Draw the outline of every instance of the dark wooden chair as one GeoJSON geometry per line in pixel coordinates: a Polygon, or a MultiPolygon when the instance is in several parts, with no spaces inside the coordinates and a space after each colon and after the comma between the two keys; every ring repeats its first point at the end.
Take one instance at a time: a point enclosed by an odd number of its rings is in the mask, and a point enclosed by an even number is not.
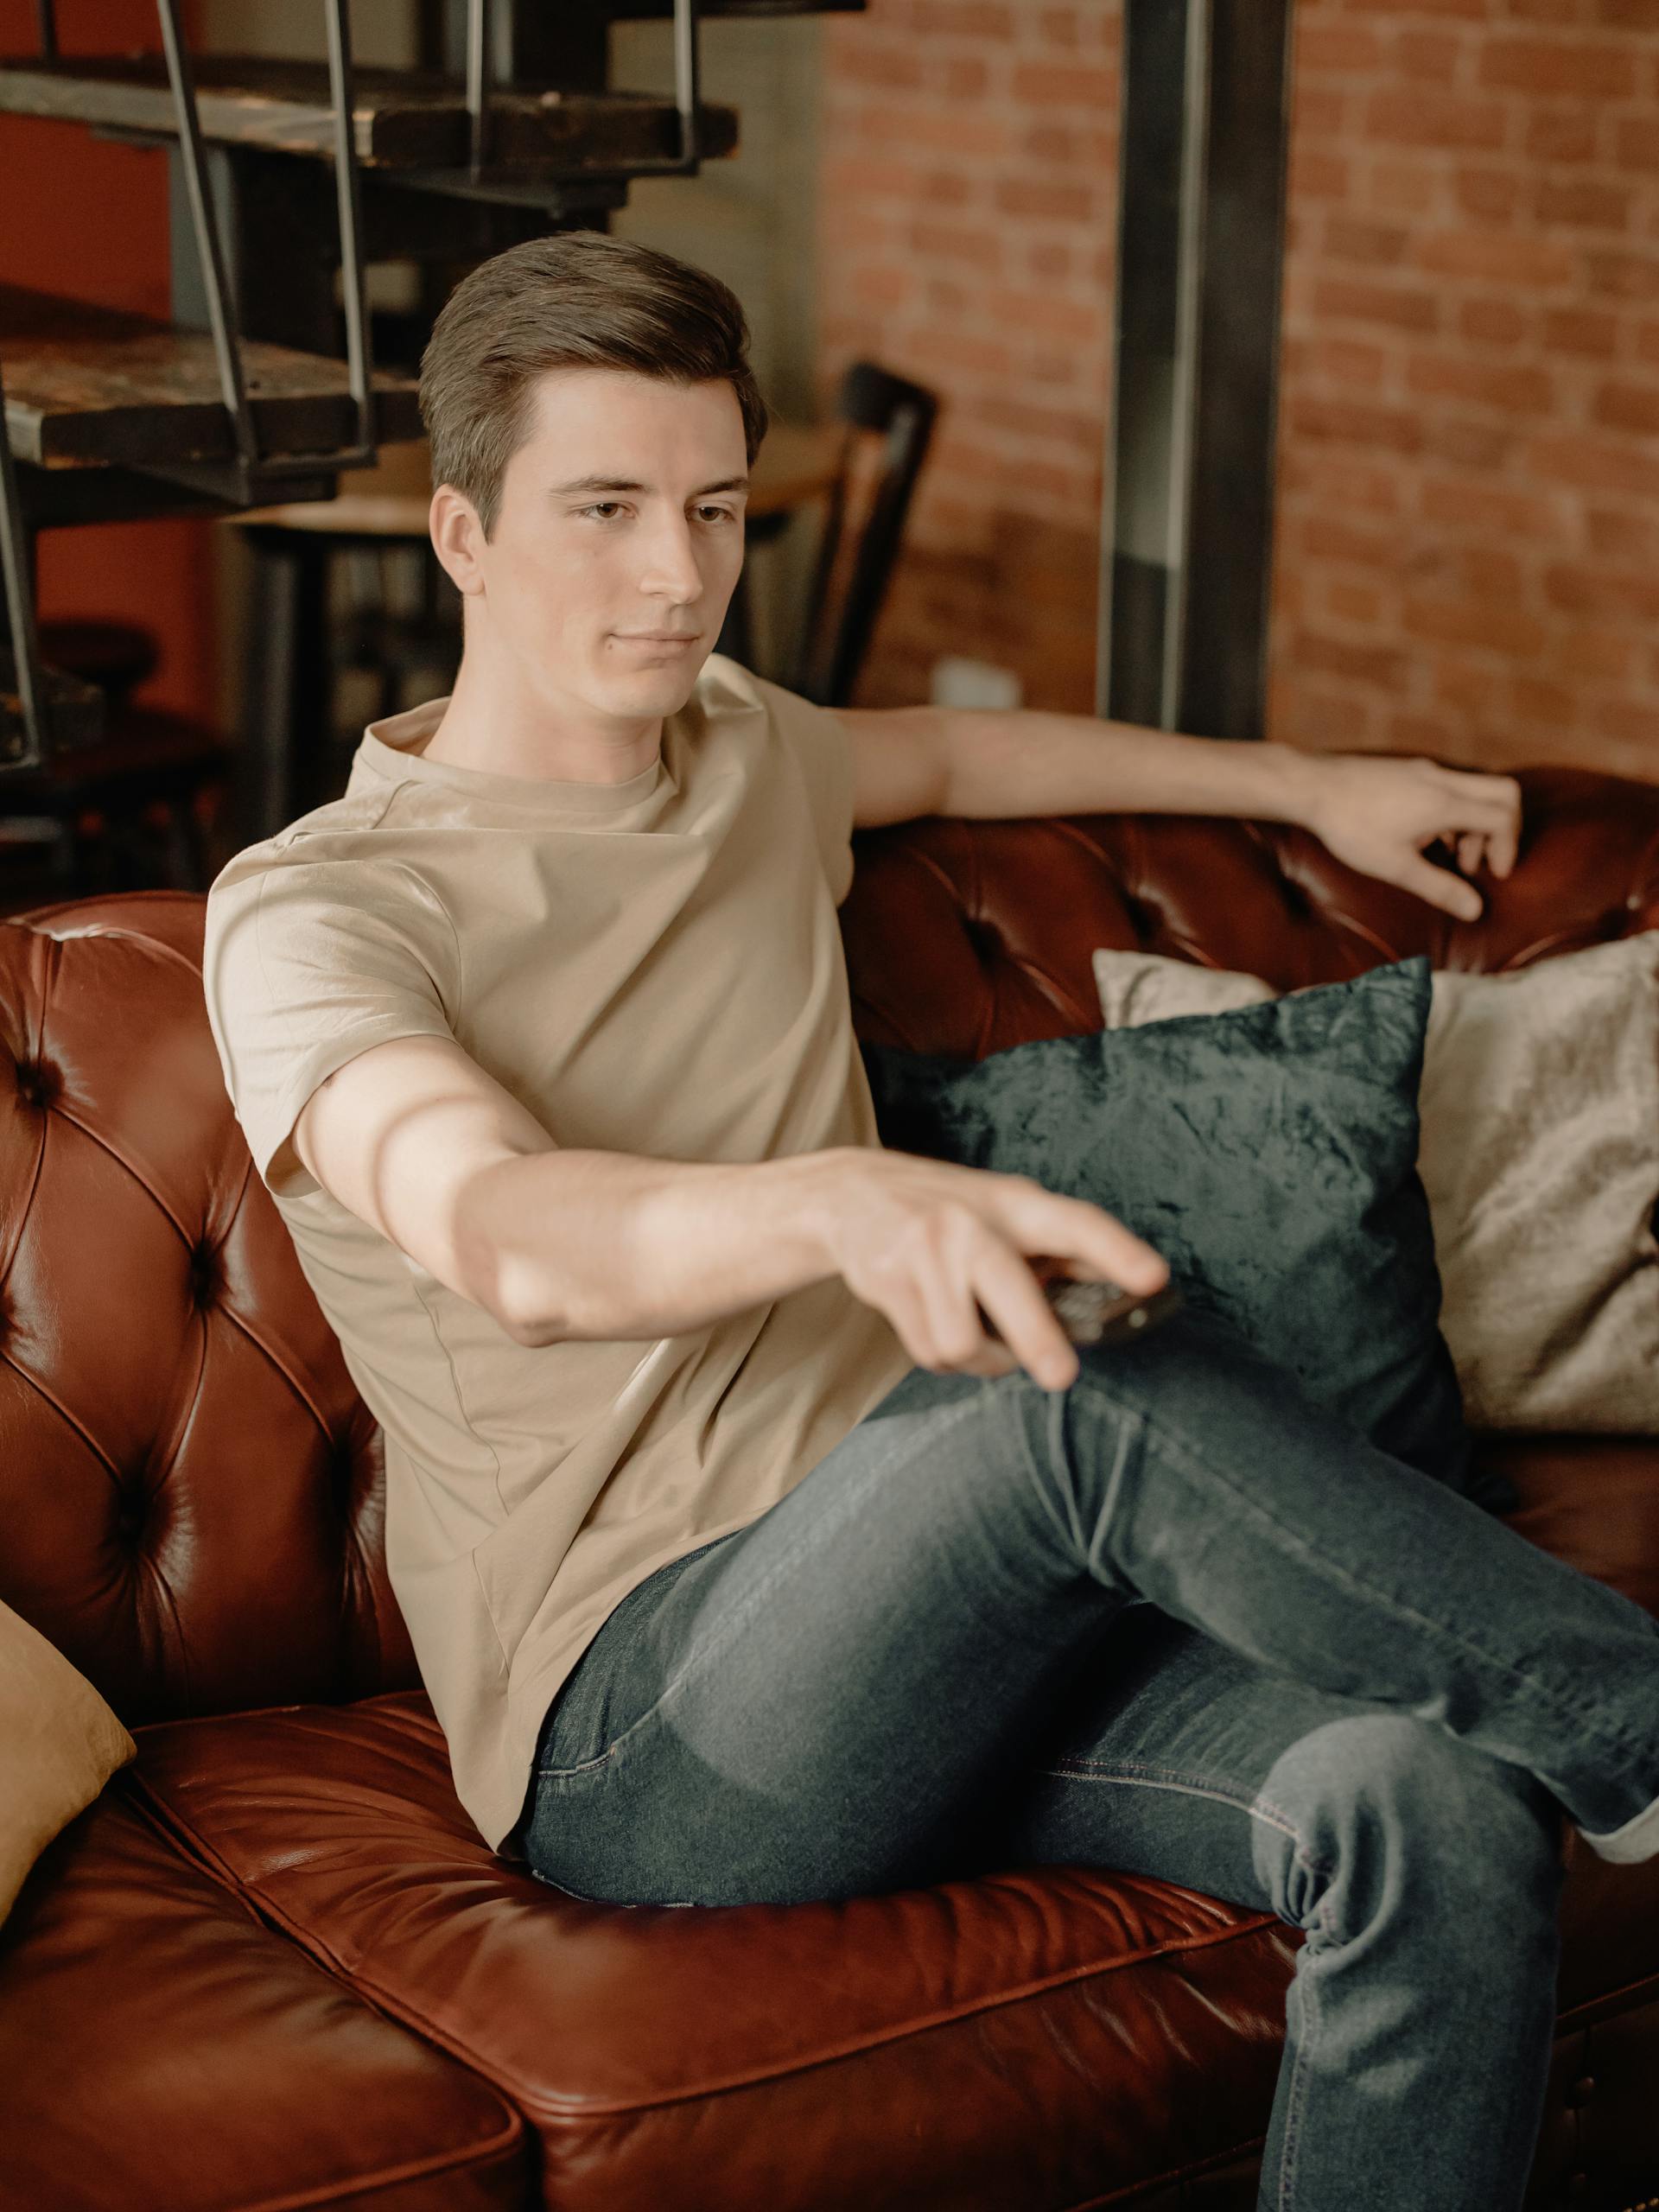
{"type": "Polygon", "coordinates": [[[805,610],[798,661],[787,679],[790,688],[823,705],[850,705],[877,620],[886,601],[915,487],[927,454],[940,404],[935,393],[868,360],[856,360],[846,368],[837,396],[836,415],[844,426],[839,468],[830,489],[805,610]],[[883,442],[873,454],[872,440],[883,442]]]}

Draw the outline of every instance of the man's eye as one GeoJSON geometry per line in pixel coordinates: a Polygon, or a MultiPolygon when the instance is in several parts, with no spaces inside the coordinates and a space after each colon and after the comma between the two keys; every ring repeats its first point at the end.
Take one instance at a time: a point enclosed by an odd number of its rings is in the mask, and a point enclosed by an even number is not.
{"type": "Polygon", "coordinates": [[[578,512],[585,515],[597,515],[601,508],[607,508],[615,511],[620,509],[620,503],[614,501],[604,501],[593,504],[578,512]]]}
{"type": "Polygon", "coordinates": [[[703,507],[701,511],[705,517],[712,516],[721,522],[735,522],[738,518],[732,511],[718,508],[703,507]]]}

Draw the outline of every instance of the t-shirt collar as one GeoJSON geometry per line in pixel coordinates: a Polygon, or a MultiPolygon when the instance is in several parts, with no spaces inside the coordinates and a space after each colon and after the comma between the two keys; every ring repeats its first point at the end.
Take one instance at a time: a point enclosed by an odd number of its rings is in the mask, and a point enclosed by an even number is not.
{"type": "Polygon", "coordinates": [[[358,755],[372,772],[393,779],[414,779],[529,815],[611,815],[621,813],[654,795],[664,785],[677,792],[679,782],[667,755],[677,747],[679,715],[665,715],[658,757],[635,776],[619,783],[518,777],[429,759],[407,748],[420,744],[436,728],[454,695],[447,695],[365,725],[358,755]]]}

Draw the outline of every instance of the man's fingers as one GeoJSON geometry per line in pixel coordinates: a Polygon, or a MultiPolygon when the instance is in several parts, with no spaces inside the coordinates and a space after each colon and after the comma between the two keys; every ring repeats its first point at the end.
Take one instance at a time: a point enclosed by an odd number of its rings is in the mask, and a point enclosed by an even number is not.
{"type": "Polygon", "coordinates": [[[1422,899],[1458,918],[1471,921],[1478,919],[1484,912],[1484,903],[1478,891],[1460,876],[1423,859],[1408,864],[1394,880],[1422,899]]]}
{"type": "Polygon", "coordinates": [[[1516,778],[1449,769],[1441,772],[1447,785],[1459,803],[1460,827],[1468,833],[1482,836],[1486,844],[1488,861],[1495,876],[1508,877],[1517,856],[1522,811],[1522,791],[1516,778]]]}
{"type": "Polygon", "coordinates": [[[1046,1300],[1029,1263],[1008,1245],[999,1243],[985,1249],[976,1271],[972,1289],[988,1319],[1020,1365],[1046,1388],[1065,1388],[1077,1377],[1077,1357],[1046,1300]]]}
{"type": "Polygon", "coordinates": [[[1056,1249],[1062,1255],[1067,1271],[1076,1277],[1113,1281],[1127,1290],[1147,1295],[1164,1287],[1170,1275],[1166,1258],[1106,1211],[1085,1201],[1065,1198],[1062,1202],[1069,1211],[1056,1249]]]}

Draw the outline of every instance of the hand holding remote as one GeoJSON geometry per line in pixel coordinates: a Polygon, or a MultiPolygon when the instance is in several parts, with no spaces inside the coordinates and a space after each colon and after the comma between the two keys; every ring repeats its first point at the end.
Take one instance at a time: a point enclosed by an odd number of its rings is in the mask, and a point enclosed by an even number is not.
{"type": "Polygon", "coordinates": [[[1168,1285],[1170,1269],[1160,1254],[1103,1208],[1047,1188],[1032,1178],[949,1163],[882,1147],[847,1147],[823,1155],[824,1186],[814,1227],[825,1256],[856,1295],[885,1313],[917,1363],[937,1372],[999,1376],[1020,1367],[1046,1389],[1065,1389],[1076,1381],[1079,1364],[1065,1319],[1076,1311],[1075,1326],[1129,1338],[1153,1324],[1153,1301],[1168,1285]],[[1111,1285],[1105,1307],[1090,1285],[1111,1285]],[[1122,1309],[1116,1304],[1120,1284],[1129,1300],[1122,1309]],[[1128,1319],[1135,1306],[1146,1309],[1141,1322],[1128,1319]]]}

